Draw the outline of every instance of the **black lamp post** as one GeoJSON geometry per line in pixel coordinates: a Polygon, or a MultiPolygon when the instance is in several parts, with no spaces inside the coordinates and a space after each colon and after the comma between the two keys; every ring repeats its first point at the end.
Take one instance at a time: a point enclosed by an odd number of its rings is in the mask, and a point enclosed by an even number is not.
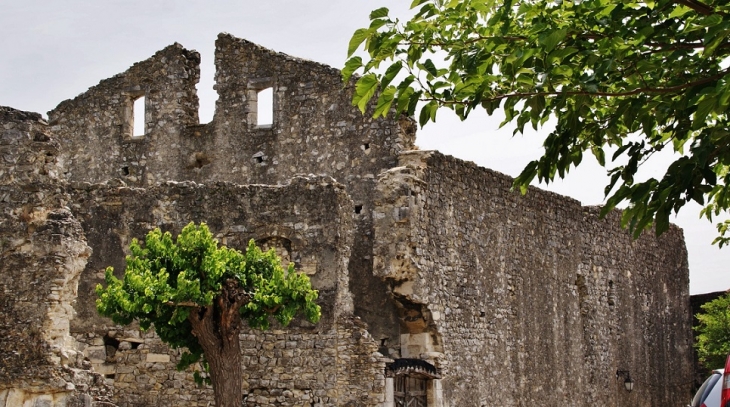
{"type": "Polygon", "coordinates": [[[627,391],[631,392],[633,389],[634,383],[631,378],[628,370],[617,370],[616,373],[616,377],[617,381],[620,378],[624,378],[624,386],[627,391]]]}

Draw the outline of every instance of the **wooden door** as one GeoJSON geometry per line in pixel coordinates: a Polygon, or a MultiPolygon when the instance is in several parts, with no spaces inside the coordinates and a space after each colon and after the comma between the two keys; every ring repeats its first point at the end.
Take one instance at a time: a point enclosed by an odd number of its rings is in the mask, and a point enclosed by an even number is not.
{"type": "Polygon", "coordinates": [[[394,399],[396,407],[427,407],[427,380],[422,378],[403,375],[395,376],[394,385],[394,399]]]}

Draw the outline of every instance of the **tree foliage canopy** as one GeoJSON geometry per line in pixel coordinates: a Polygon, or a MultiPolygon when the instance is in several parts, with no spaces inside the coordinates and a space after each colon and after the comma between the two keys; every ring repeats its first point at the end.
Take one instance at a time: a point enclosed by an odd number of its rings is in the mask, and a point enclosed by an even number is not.
{"type": "Polygon", "coordinates": [[[293,262],[285,271],[273,249],[263,253],[251,239],[245,253],[218,244],[205,224],[197,226],[192,223],[185,227],[174,242],[169,232],[162,233],[158,228],[148,233],[143,248],[135,238],[130,245],[131,255],[126,258],[126,269],[122,280],[115,277],[110,266],[105,273],[106,288],[99,284],[96,288],[98,313],[112,318],[115,323],[127,325],[136,319],[144,330],[153,325],[160,338],[174,348],[187,347],[177,369],[183,369],[201,359],[204,350],[194,329],[206,315],[215,317],[219,334],[233,332],[237,341],[238,321],[246,319],[251,327],[265,329],[269,327],[271,317],[286,326],[300,310],[310,322],[318,322],[321,308],[315,303],[319,293],[312,288],[308,276],[294,271],[293,262]]]}
{"type": "Polygon", "coordinates": [[[710,369],[722,368],[730,351],[730,294],[726,294],[701,306],[703,312],[695,316],[700,323],[695,327],[697,341],[695,345],[700,363],[704,366],[710,369]]]}
{"type": "MultiPolygon", "coordinates": [[[[529,163],[515,181],[515,186],[524,192],[534,178],[548,183],[581,163],[584,154],[592,154],[610,175],[604,213],[623,202],[630,203],[622,222],[637,234],[653,224],[659,234],[668,228],[669,216],[691,200],[705,206],[701,214],[710,219],[729,207],[730,135],[727,110],[730,103],[730,85],[726,60],[730,54],[730,4],[720,0],[647,0],[643,1],[581,0],[414,0],[411,6],[416,14],[405,23],[390,17],[387,7],[372,11],[369,27],[357,30],[351,39],[343,75],[346,81],[354,72],[360,72],[353,101],[364,113],[370,100],[375,99],[374,116],[385,115],[392,110],[418,116],[421,126],[435,119],[438,108],[449,108],[464,120],[476,108],[491,114],[499,108],[520,133],[527,124],[537,130],[551,118],[557,119],[555,129],[545,136],[543,156],[529,163]],[[671,148],[679,154],[661,179],[636,180],[637,170],[658,151],[671,148]],[[363,46],[367,57],[352,56],[363,46]]],[[[727,223],[718,225],[720,246],[727,243],[727,223]]]]}

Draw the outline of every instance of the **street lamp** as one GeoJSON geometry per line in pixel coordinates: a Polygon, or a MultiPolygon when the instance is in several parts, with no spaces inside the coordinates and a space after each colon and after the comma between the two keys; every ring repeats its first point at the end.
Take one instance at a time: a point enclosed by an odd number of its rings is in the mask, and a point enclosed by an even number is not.
{"type": "Polygon", "coordinates": [[[616,379],[622,378],[626,379],[624,381],[624,386],[627,391],[631,392],[633,389],[634,383],[631,378],[628,370],[617,370],[616,373],[616,379]]]}

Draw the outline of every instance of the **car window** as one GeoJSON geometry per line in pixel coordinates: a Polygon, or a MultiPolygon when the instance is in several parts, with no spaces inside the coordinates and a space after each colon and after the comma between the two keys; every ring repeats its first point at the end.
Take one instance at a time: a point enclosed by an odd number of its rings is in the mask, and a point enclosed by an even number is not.
{"type": "Polygon", "coordinates": [[[708,396],[716,383],[718,382],[722,375],[716,372],[709,377],[708,377],[699,389],[692,400],[690,407],[700,407],[705,400],[708,396]]]}

